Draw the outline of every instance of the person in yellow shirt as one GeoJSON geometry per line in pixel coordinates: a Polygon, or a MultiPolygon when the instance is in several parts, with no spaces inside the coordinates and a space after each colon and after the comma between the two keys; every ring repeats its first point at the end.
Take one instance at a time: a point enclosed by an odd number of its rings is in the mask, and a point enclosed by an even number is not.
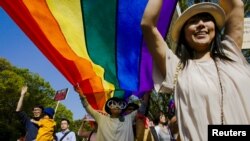
{"type": "Polygon", "coordinates": [[[38,121],[32,120],[31,118],[31,122],[32,122],[38,125],[39,127],[38,133],[36,137],[36,141],[52,141],[54,140],[54,136],[56,123],[53,118],[54,112],[55,114],[54,109],[49,107],[50,108],[45,108],[43,114],[43,118],[42,118],[38,121]]]}

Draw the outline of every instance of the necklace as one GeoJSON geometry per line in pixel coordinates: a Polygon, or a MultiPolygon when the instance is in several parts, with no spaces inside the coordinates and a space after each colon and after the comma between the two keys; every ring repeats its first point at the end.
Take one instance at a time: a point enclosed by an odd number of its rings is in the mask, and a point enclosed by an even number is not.
{"type": "Polygon", "coordinates": [[[221,125],[225,124],[224,123],[224,116],[223,103],[224,99],[223,101],[224,97],[222,96],[224,96],[223,89],[221,81],[220,73],[219,70],[216,60],[214,60],[217,72],[220,86],[221,96],[220,109],[221,107],[221,116],[220,114],[221,118],[221,125]]]}

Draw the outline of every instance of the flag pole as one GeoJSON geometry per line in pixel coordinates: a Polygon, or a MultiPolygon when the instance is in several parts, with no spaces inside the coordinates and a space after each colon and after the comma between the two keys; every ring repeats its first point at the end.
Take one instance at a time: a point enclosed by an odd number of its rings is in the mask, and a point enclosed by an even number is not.
{"type": "Polygon", "coordinates": [[[54,120],[56,113],[56,112],[59,105],[60,101],[57,101],[57,104],[55,109],[55,113],[53,117],[54,120]]]}

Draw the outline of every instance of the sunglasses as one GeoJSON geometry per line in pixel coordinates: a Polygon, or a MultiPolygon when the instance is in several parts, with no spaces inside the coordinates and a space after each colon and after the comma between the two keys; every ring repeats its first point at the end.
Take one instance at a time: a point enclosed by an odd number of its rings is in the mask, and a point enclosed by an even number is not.
{"type": "Polygon", "coordinates": [[[113,109],[118,108],[122,110],[126,108],[127,104],[127,103],[123,101],[119,102],[113,100],[109,100],[111,101],[108,101],[107,106],[111,109],[113,109]]]}

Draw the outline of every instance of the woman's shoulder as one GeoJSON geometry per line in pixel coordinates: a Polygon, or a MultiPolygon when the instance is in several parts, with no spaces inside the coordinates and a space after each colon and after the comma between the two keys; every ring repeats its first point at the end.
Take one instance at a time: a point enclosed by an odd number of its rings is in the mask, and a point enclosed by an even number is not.
{"type": "Polygon", "coordinates": [[[224,35],[222,38],[222,41],[221,41],[223,45],[228,44],[226,45],[233,46],[237,47],[237,45],[234,39],[228,35],[224,35]]]}
{"type": "Polygon", "coordinates": [[[222,40],[222,47],[223,45],[224,52],[226,55],[228,57],[236,62],[247,63],[245,58],[242,53],[242,51],[238,46],[234,39],[228,35],[225,35],[222,40]]]}

